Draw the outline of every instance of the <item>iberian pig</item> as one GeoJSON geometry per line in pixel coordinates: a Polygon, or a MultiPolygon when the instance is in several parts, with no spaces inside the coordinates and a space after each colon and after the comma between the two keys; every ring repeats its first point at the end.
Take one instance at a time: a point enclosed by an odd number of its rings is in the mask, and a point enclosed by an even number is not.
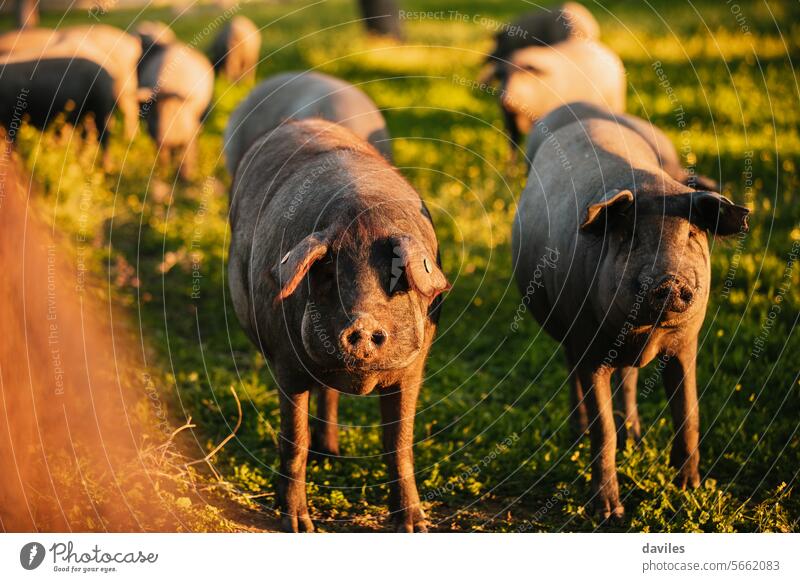
{"type": "Polygon", "coordinates": [[[79,43],[92,42],[105,56],[100,64],[109,71],[114,79],[118,107],[123,116],[125,136],[130,139],[137,133],[139,121],[139,105],[137,97],[138,84],[137,67],[141,54],[141,45],[138,39],[122,30],[108,25],[94,24],[67,27],[59,30],[59,35],[63,38],[70,38],[79,43]]]}
{"type": "Polygon", "coordinates": [[[212,65],[202,53],[180,42],[176,42],[166,45],[152,45],[146,52],[139,69],[139,97],[146,120],[149,133],[156,143],[161,161],[168,166],[178,157],[180,178],[191,179],[195,172],[197,160],[197,142],[204,118],[209,108],[213,94],[214,78],[212,65]]]}
{"type": "Polygon", "coordinates": [[[105,146],[108,138],[107,125],[115,104],[114,81],[109,72],[94,60],[66,55],[62,56],[53,56],[31,59],[8,56],[0,58],[0,123],[6,128],[8,139],[14,141],[21,121],[26,120],[39,129],[43,129],[59,115],[65,112],[65,122],[75,125],[89,114],[93,117],[101,145],[105,146]]]}
{"type": "MultiPolygon", "coordinates": [[[[620,519],[624,513],[619,494],[615,463],[617,436],[612,401],[611,375],[615,370],[644,367],[657,356],[661,361],[664,386],[671,409],[675,433],[670,459],[681,487],[699,485],[699,416],[695,369],[698,333],[704,319],[711,285],[708,236],[727,236],[747,230],[747,209],[714,192],[693,190],[667,174],[650,142],[623,123],[601,119],[584,119],[561,127],[539,147],[517,209],[512,238],[515,275],[529,309],[546,331],[564,346],[571,377],[573,420],[580,434],[588,427],[591,442],[592,502],[600,517],[620,519]],[[555,257],[552,268],[535,270],[542,256],[555,257]]],[[[625,375],[622,388],[627,424],[637,424],[635,375],[625,375]]]]}
{"type": "Polygon", "coordinates": [[[93,60],[109,72],[114,80],[114,94],[124,122],[124,133],[129,139],[134,136],[138,127],[139,109],[137,98],[137,66],[141,53],[141,46],[136,38],[117,28],[108,25],[97,24],[65,27],[57,30],[36,28],[10,32],[0,35],[0,55],[8,55],[13,58],[30,60],[59,57],[72,55],[93,60]]]}
{"type": "Polygon", "coordinates": [[[524,13],[509,24],[501,28],[495,35],[495,47],[487,60],[487,64],[482,74],[481,82],[488,82],[495,75],[497,62],[505,62],[514,51],[529,46],[551,46],[569,39],[597,40],[599,36],[599,25],[591,13],[581,4],[574,2],[567,3],[546,8],[540,8],[524,13]]]}
{"type": "Polygon", "coordinates": [[[211,49],[211,58],[215,71],[224,75],[229,81],[234,82],[242,80],[254,81],[261,43],[260,31],[251,20],[243,16],[234,16],[223,28],[214,40],[211,49]]]}
{"type": "Polygon", "coordinates": [[[560,106],[575,101],[585,101],[596,104],[614,112],[625,112],[626,82],[624,67],[620,59],[610,49],[598,42],[580,39],[571,39],[553,46],[532,46],[515,51],[508,58],[507,62],[497,64],[497,73],[501,89],[499,94],[508,136],[514,153],[521,142],[522,135],[528,132],[532,124],[560,106]]]}
{"type": "Polygon", "coordinates": [[[224,146],[227,169],[232,176],[239,161],[250,146],[261,136],[287,120],[320,117],[348,128],[361,138],[370,142],[391,162],[392,157],[390,141],[384,118],[372,100],[360,89],[342,80],[318,72],[287,72],[267,78],[254,88],[232,114],[225,130],[224,146]]]}
{"type": "MultiPolygon", "coordinates": [[[[305,472],[310,443],[308,422],[310,390],[324,389],[326,395],[379,393],[384,445],[390,477],[390,510],[395,531],[425,531],[427,526],[415,483],[412,447],[415,405],[423,377],[424,364],[436,330],[441,295],[449,286],[438,261],[438,244],[429,213],[417,193],[374,148],[347,129],[320,119],[286,122],[254,143],[238,165],[232,188],[230,205],[231,241],[228,270],[232,302],[242,327],[268,360],[279,388],[281,465],[278,490],[283,530],[313,531],[306,501],[305,472]]],[[[335,429],[334,397],[317,413],[335,429]]],[[[329,451],[339,446],[328,430],[320,441],[329,451]]]]}
{"type": "Polygon", "coordinates": [[[139,38],[144,52],[153,46],[165,46],[177,41],[177,37],[172,29],[165,23],[158,21],[141,21],[133,30],[133,34],[139,38]]]}

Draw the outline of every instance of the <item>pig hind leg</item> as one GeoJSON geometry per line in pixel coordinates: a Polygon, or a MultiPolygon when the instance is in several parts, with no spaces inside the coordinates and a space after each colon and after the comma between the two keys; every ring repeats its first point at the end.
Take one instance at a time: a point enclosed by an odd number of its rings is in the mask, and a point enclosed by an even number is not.
{"type": "Polygon", "coordinates": [[[340,455],[338,432],[338,411],[339,391],[323,387],[317,390],[317,404],[316,415],[313,421],[311,453],[315,457],[335,457],[340,455]]]}
{"type": "Polygon", "coordinates": [[[574,440],[577,442],[588,432],[588,416],[587,409],[584,399],[584,393],[580,378],[577,372],[577,361],[574,353],[570,348],[566,348],[567,356],[566,358],[569,376],[568,381],[570,384],[570,423],[572,428],[574,440]]]}

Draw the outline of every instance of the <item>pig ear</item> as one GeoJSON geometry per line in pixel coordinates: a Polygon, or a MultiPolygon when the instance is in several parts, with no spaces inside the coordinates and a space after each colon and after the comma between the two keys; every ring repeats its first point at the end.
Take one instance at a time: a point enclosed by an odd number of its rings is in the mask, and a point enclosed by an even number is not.
{"type": "Polygon", "coordinates": [[[727,198],[714,192],[697,192],[691,194],[692,209],[696,216],[695,220],[700,227],[718,236],[727,236],[741,232],[749,231],[748,218],[750,210],[746,207],[737,205],[727,198]]]}
{"type": "Polygon", "coordinates": [[[276,298],[277,303],[292,295],[304,278],[313,264],[327,254],[329,247],[330,237],[327,231],[313,232],[302,240],[292,249],[284,254],[278,263],[272,270],[272,276],[280,288],[280,292],[276,298]]]}
{"type": "Polygon", "coordinates": [[[633,193],[629,190],[621,190],[615,189],[606,193],[602,201],[591,205],[587,209],[585,219],[580,226],[581,230],[596,234],[602,234],[610,221],[633,204],[634,200],[633,193]]]}
{"type": "Polygon", "coordinates": [[[397,267],[401,267],[405,273],[409,286],[417,291],[431,301],[443,292],[449,290],[451,287],[436,261],[418,240],[408,235],[393,237],[393,249],[394,255],[392,267],[391,281],[395,282],[400,273],[397,267]]]}

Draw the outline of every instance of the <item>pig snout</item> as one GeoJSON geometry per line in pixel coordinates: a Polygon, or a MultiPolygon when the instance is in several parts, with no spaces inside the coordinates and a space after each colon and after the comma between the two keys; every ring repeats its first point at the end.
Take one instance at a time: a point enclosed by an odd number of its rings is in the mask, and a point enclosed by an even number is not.
{"type": "Polygon", "coordinates": [[[664,275],[655,282],[648,292],[648,302],[652,310],[662,312],[683,313],[689,308],[694,298],[694,292],[689,284],[683,278],[673,275],[664,275]]]}
{"type": "Polygon", "coordinates": [[[362,313],[355,316],[351,324],[340,333],[339,341],[342,352],[347,359],[356,362],[367,362],[378,357],[383,352],[389,338],[389,332],[371,315],[362,313]]]}

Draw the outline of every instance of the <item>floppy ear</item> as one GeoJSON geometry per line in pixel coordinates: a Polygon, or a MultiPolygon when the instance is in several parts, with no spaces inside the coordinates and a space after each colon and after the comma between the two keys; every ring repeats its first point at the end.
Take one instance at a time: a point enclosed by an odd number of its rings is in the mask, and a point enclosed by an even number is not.
{"type": "Polygon", "coordinates": [[[319,231],[309,235],[302,240],[292,249],[284,254],[276,266],[272,268],[271,275],[281,289],[276,299],[277,303],[292,295],[304,278],[313,264],[327,254],[331,237],[328,231],[319,231]]]}
{"type": "Polygon", "coordinates": [[[609,223],[622,212],[630,207],[634,201],[633,193],[629,190],[622,190],[614,189],[606,193],[602,201],[591,205],[587,209],[586,214],[583,222],[580,226],[581,230],[589,233],[598,234],[602,234],[609,223]]]}
{"type": "Polygon", "coordinates": [[[737,205],[727,198],[717,193],[711,192],[697,192],[691,194],[692,209],[696,216],[695,220],[700,227],[718,236],[728,236],[740,232],[745,232],[749,231],[748,218],[750,211],[747,207],[737,205]]]}
{"type": "Polygon", "coordinates": [[[436,261],[418,240],[408,235],[393,236],[393,251],[397,259],[393,260],[391,281],[395,281],[400,274],[397,266],[401,267],[405,273],[409,286],[417,291],[428,299],[432,300],[451,287],[436,261]],[[399,261],[399,265],[395,265],[395,261],[399,261]]]}

